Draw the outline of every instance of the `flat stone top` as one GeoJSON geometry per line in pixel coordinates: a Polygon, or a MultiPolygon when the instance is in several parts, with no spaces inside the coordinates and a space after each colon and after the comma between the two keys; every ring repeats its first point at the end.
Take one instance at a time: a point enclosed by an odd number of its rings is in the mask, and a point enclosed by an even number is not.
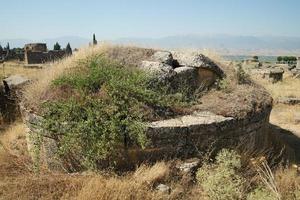
{"type": "Polygon", "coordinates": [[[9,87],[16,87],[26,83],[30,80],[19,75],[12,75],[2,81],[5,81],[9,87]]]}
{"type": "Polygon", "coordinates": [[[166,127],[164,128],[171,127],[187,127],[195,125],[206,125],[223,122],[226,121],[230,121],[234,119],[235,118],[230,117],[226,117],[219,115],[206,111],[207,112],[196,112],[192,115],[188,115],[172,119],[167,120],[163,120],[150,123],[150,127],[153,128],[159,128],[166,127]]]}

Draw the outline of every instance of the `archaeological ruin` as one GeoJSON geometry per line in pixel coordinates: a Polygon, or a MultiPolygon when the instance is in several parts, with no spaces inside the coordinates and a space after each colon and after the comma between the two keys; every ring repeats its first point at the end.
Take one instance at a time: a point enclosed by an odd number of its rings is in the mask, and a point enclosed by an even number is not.
{"type": "Polygon", "coordinates": [[[52,62],[56,60],[60,59],[66,56],[66,51],[64,50],[47,50],[47,45],[44,43],[32,43],[30,44],[26,44],[24,48],[25,52],[25,63],[28,64],[40,64],[48,62],[52,62]]]}
{"type": "MultiPolygon", "coordinates": [[[[133,165],[147,161],[154,161],[158,159],[166,159],[172,157],[190,157],[200,152],[204,152],[212,146],[217,149],[229,147],[251,148],[258,149],[267,147],[275,139],[268,134],[269,118],[272,107],[272,97],[262,88],[251,88],[251,86],[245,86],[247,89],[247,94],[239,92],[231,94],[236,97],[235,102],[231,99],[212,97],[203,98],[194,112],[168,119],[157,120],[147,123],[147,128],[146,135],[149,140],[148,146],[144,149],[132,149],[123,155],[123,161],[120,161],[120,165],[125,163],[133,165]],[[242,108],[236,108],[239,96],[244,97],[242,101],[242,108]],[[212,101],[221,101],[221,105],[211,104],[212,101]],[[234,109],[239,109],[238,114],[230,114],[234,109]],[[227,108],[226,112],[222,109],[232,104],[233,108],[227,108]]],[[[162,82],[169,82],[175,91],[182,85],[187,83],[192,86],[192,90],[209,88],[217,83],[217,81],[225,77],[226,74],[222,67],[204,55],[196,53],[158,51],[139,49],[137,54],[134,49],[126,50],[131,53],[126,55],[128,60],[142,51],[146,52],[150,54],[142,59],[140,55],[140,62],[135,65],[146,72],[155,74],[155,81],[162,82]]],[[[35,141],[31,139],[44,134],[41,125],[43,118],[26,106],[26,101],[21,104],[23,118],[28,127],[28,148],[33,149],[35,141]]],[[[70,169],[61,160],[54,156],[58,148],[55,139],[47,137],[43,137],[43,146],[42,151],[43,159],[49,168],[53,170],[70,169]]],[[[124,61],[119,49],[113,51],[115,56],[118,53],[117,59],[124,61]]]]}

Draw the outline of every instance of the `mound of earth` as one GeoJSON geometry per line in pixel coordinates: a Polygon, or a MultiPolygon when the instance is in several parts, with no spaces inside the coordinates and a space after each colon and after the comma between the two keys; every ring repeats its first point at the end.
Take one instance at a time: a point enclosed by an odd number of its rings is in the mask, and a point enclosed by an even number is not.
{"type": "MultiPolygon", "coordinates": [[[[241,71],[237,71],[200,53],[192,52],[175,52],[129,47],[109,46],[111,47],[97,47],[82,51],[49,69],[43,77],[48,76],[30,85],[25,93],[25,98],[22,105],[24,118],[31,130],[28,134],[34,135],[39,139],[42,135],[46,159],[52,166],[55,152],[58,152],[59,159],[64,161],[64,168],[73,169],[83,169],[100,165],[107,167],[116,160],[121,163],[136,162],[137,157],[141,161],[169,157],[190,156],[195,154],[195,149],[204,149],[214,140],[220,140],[220,147],[225,144],[236,145],[246,138],[251,139],[255,138],[265,130],[272,104],[272,98],[264,89],[252,83],[241,71]],[[176,122],[183,120],[187,121],[180,125],[176,122]]],[[[252,144],[257,144],[256,138],[252,144]]],[[[31,141],[28,145],[35,143],[31,141]]]]}

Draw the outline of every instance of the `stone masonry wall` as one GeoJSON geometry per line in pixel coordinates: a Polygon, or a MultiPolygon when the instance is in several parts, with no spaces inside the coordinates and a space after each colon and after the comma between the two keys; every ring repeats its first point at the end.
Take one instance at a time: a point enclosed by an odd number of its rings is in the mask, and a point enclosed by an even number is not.
{"type": "MultiPolygon", "coordinates": [[[[161,159],[166,159],[174,157],[179,158],[188,158],[205,152],[211,148],[217,150],[224,148],[232,147],[252,149],[260,149],[267,148],[270,140],[268,133],[269,117],[271,109],[271,104],[260,112],[253,113],[245,118],[239,120],[229,117],[225,117],[208,112],[201,112],[173,119],[153,122],[148,125],[147,136],[150,142],[146,149],[131,149],[124,157],[125,162],[120,165],[132,165],[147,161],[153,161],[161,159]]],[[[36,141],[31,139],[43,134],[39,127],[41,118],[33,113],[28,112],[22,107],[22,112],[23,118],[27,125],[28,129],[28,147],[31,153],[36,141]]],[[[43,138],[42,153],[44,161],[51,170],[60,170],[63,166],[55,156],[57,148],[54,140],[50,138],[43,138]]]]}

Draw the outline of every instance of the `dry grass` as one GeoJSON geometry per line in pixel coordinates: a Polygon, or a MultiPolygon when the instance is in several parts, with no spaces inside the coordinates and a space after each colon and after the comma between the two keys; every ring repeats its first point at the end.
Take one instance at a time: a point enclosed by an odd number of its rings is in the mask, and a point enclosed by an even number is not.
{"type": "Polygon", "coordinates": [[[273,84],[269,81],[256,76],[254,77],[252,77],[258,84],[263,85],[272,96],[275,100],[281,97],[296,97],[300,98],[300,79],[293,78],[292,76],[288,75],[284,75],[283,80],[284,81],[273,84]]]}
{"type": "Polygon", "coordinates": [[[275,105],[272,110],[270,118],[270,122],[273,124],[285,129],[292,131],[296,136],[300,137],[300,106],[298,105],[291,105],[275,104],[275,105]]]}
{"type": "Polygon", "coordinates": [[[235,85],[233,89],[232,87],[230,92],[219,91],[217,90],[211,91],[200,99],[201,104],[195,106],[195,110],[209,110],[216,114],[238,118],[242,118],[253,112],[258,112],[264,109],[268,106],[272,105],[272,99],[270,96],[263,88],[257,87],[256,88],[251,85],[235,85]]]}
{"type": "Polygon", "coordinates": [[[165,163],[161,162],[151,167],[145,165],[140,167],[136,171],[133,175],[128,175],[124,177],[118,177],[104,178],[100,176],[93,178],[89,180],[80,191],[76,199],[87,199],[91,200],[95,199],[108,200],[113,200],[146,199],[165,199],[164,195],[154,190],[154,186],[158,183],[164,181],[168,177],[169,173],[169,167],[165,163]]]}
{"type": "Polygon", "coordinates": [[[128,65],[132,65],[138,63],[142,60],[147,58],[153,54],[154,50],[144,49],[133,47],[118,46],[114,46],[107,44],[103,44],[93,47],[89,47],[83,48],[76,52],[70,57],[65,58],[54,63],[52,63],[50,67],[44,69],[37,75],[38,79],[27,87],[24,96],[29,107],[35,109],[40,102],[41,98],[50,86],[52,81],[60,76],[64,73],[68,73],[71,69],[77,67],[84,62],[90,57],[97,55],[104,55],[121,63],[128,65]]]}
{"type": "Polygon", "coordinates": [[[17,75],[15,74],[21,75],[30,79],[35,80],[40,72],[41,70],[42,69],[30,68],[25,68],[23,63],[9,62],[7,62],[3,64],[0,64],[0,77],[6,77],[12,75],[17,75]]]}
{"type": "Polygon", "coordinates": [[[16,123],[10,126],[2,133],[0,133],[0,143],[5,150],[8,151],[9,151],[10,154],[18,156],[25,156],[27,155],[27,151],[26,148],[27,148],[25,132],[25,126],[24,124],[20,122],[16,122],[16,123]]]}

